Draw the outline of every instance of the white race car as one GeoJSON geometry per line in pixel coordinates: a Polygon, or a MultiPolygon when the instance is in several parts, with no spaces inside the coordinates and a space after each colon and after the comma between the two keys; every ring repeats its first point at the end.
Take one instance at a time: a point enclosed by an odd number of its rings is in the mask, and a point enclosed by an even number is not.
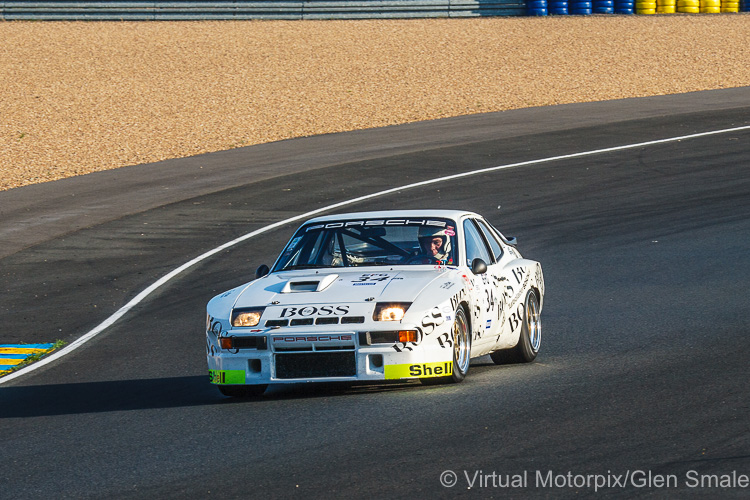
{"type": "Polygon", "coordinates": [[[463,211],[423,210],[352,213],[316,218],[301,225],[271,268],[258,267],[257,279],[213,298],[208,304],[206,330],[209,377],[224,395],[241,397],[261,394],[269,384],[311,382],[380,382],[388,380],[419,379],[425,383],[461,382],[468,372],[471,358],[489,354],[495,363],[530,362],[536,358],[541,342],[541,313],[545,286],[540,263],[522,258],[515,246],[515,240],[506,238],[480,215],[463,211]]]}

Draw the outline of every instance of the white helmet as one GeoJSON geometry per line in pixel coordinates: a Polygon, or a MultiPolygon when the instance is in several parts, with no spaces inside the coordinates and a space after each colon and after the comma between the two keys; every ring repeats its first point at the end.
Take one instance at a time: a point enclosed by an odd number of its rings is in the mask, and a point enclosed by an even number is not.
{"type": "Polygon", "coordinates": [[[442,239],[443,243],[434,258],[438,260],[447,260],[451,252],[451,241],[449,235],[455,234],[455,233],[444,228],[433,227],[429,226],[420,226],[418,233],[418,238],[420,247],[423,251],[429,249],[428,240],[431,240],[436,237],[440,237],[442,239]]]}

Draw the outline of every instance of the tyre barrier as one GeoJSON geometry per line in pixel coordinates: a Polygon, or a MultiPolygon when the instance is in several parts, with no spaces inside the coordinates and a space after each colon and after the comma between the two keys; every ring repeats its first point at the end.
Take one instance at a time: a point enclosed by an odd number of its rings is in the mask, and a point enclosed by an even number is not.
{"type": "MultiPolygon", "coordinates": [[[[592,12],[596,14],[673,14],[677,12],[692,14],[710,14],[740,12],[750,12],[750,0],[640,0],[636,1],[630,0],[593,0],[592,12]]],[[[576,6],[585,2],[570,1],[568,9],[571,14],[590,13],[588,12],[579,12],[576,6]]]]}
{"type": "Polygon", "coordinates": [[[569,2],[569,13],[572,15],[588,15],[592,14],[592,2],[586,1],[573,0],[569,2]]]}
{"type": "Polygon", "coordinates": [[[656,11],[660,14],[672,14],[676,12],[676,0],[657,0],[656,2],[657,4],[656,11]]]}
{"type": "Polygon", "coordinates": [[[549,15],[569,15],[568,0],[553,0],[548,2],[548,11],[549,15]]]}
{"type": "Polygon", "coordinates": [[[639,1],[635,3],[636,13],[640,15],[651,15],[656,13],[656,9],[657,5],[655,0],[650,0],[646,1],[639,1]]]}
{"type": "Polygon", "coordinates": [[[624,14],[631,15],[635,13],[635,2],[631,0],[625,0],[621,1],[615,0],[615,5],[614,10],[615,14],[624,14]]]}
{"type": "Polygon", "coordinates": [[[677,0],[677,11],[681,13],[700,13],[700,0],[677,0]]]}
{"type": "Polygon", "coordinates": [[[547,0],[529,0],[527,3],[527,16],[548,16],[548,4],[547,0]]]}

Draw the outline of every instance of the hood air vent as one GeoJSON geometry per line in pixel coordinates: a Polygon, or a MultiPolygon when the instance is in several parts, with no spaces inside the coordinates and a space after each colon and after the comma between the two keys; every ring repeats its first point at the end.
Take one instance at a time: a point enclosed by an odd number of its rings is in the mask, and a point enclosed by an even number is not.
{"type": "Polygon", "coordinates": [[[289,280],[285,285],[281,292],[282,293],[317,292],[319,292],[324,290],[332,284],[338,278],[338,274],[332,274],[319,277],[307,277],[289,280]]]}

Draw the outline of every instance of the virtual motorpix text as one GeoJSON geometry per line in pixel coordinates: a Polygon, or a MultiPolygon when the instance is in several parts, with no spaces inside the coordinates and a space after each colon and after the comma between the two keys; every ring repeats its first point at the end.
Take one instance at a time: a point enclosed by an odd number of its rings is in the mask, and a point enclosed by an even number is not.
{"type": "Polygon", "coordinates": [[[481,470],[455,472],[447,469],[440,474],[440,482],[442,486],[450,488],[457,486],[472,488],[585,488],[595,491],[618,488],[665,488],[674,489],[678,488],[743,489],[750,489],[750,474],[733,471],[722,473],[706,473],[690,470],[681,475],[656,473],[648,470],[630,470],[620,473],[609,471],[603,474],[584,474],[572,472],[538,471],[525,471],[515,474],[492,472],[488,473],[481,470]]]}

